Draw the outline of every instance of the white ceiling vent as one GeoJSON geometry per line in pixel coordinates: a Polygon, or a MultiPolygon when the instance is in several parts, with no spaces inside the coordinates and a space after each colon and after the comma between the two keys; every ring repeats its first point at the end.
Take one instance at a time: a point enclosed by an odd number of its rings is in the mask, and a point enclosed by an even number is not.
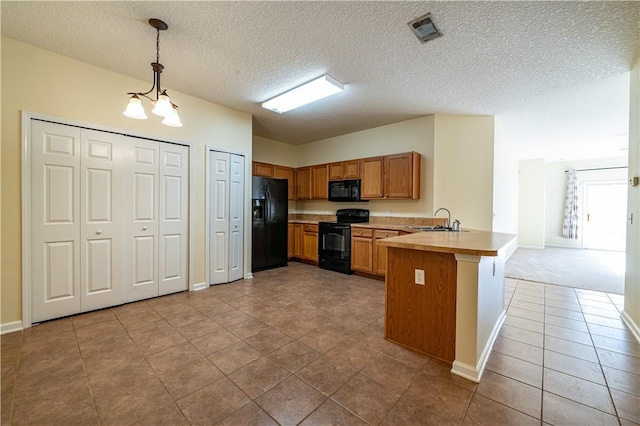
{"type": "Polygon", "coordinates": [[[443,36],[442,35],[431,18],[431,13],[428,13],[408,23],[409,27],[410,27],[418,39],[423,43],[436,38],[443,36]]]}

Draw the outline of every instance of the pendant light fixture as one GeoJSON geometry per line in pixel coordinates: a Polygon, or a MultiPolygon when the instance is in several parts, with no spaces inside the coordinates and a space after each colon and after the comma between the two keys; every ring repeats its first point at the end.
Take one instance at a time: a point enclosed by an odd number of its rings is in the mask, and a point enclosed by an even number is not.
{"type": "Polygon", "coordinates": [[[156,62],[151,63],[153,71],[153,86],[148,92],[127,92],[131,97],[125,111],[122,113],[126,116],[135,119],[146,119],[147,115],[142,104],[141,97],[147,98],[154,106],[152,113],[159,116],[163,117],[162,124],[174,127],[183,127],[177,112],[178,107],[171,100],[166,91],[161,88],[160,79],[161,74],[164,68],[159,62],[159,35],[161,30],[168,30],[168,25],[161,20],[152,18],[148,21],[151,26],[156,29],[157,34],[156,39],[156,62]],[[155,90],[155,99],[147,96],[155,90]]]}

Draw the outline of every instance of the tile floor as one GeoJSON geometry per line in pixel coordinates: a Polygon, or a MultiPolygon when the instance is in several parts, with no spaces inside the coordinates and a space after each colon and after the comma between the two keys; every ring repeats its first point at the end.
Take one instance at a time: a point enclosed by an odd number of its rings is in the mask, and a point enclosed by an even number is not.
{"type": "Polygon", "coordinates": [[[257,273],[254,279],[214,287],[198,292],[182,293],[49,322],[1,337],[2,424],[27,425],[57,424],[70,425],[180,425],[184,424],[265,425],[389,424],[406,425],[484,424],[631,425],[640,423],[640,346],[619,318],[622,296],[507,279],[508,317],[490,357],[480,385],[450,374],[448,365],[383,340],[383,282],[343,275],[292,262],[289,267],[257,273]]]}

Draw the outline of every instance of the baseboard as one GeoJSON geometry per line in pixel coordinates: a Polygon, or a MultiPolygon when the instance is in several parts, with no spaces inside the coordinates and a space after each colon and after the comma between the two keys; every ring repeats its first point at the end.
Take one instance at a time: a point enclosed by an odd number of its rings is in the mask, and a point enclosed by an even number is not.
{"type": "Polygon", "coordinates": [[[0,327],[0,334],[4,334],[22,330],[23,326],[22,321],[14,321],[9,323],[1,324],[0,327]]]}
{"type": "Polygon", "coordinates": [[[622,319],[629,328],[631,332],[639,343],[640,343],[640,329],[639,325],[635,323],[631,317],[627,314],[626,310],[623,310],[621,314],[622,319]]]}
{"type": "Polygon", "coordinates": [[[518,249],[519,248],[531,249],[544,250],[544,246],[532,246],[522,245],[518,245],[518,249]]]}
{"type": "Polygon", "coordinates": [[[492,331],[479,358],[477,365],[474,366],[457,361],[453,361],[451,372],[474,382],[479,383],[495,341],[497,338],[500,330],[506,319],[506,314],[504,309],[496,322],[492,331]]]}
{"type": "Polygon", "coordinates": [[[205,289],[209,287],[209,285],[205,282],[200,282],[202,283],[197,283],[193,285],[193,291],[196,291],[205,289]]]}
{"type": "Polygon", "coordinates": [[[253,279],[254,277],[252,273],[250,272],[246,274],[245,279],[253,279]]]}

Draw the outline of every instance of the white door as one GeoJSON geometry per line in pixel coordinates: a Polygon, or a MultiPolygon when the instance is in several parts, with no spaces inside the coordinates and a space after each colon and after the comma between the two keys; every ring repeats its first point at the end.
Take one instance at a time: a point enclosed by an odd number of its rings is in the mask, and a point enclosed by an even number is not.
{"type": "Polygon", "coordinates": [[[81,129],[81,219],[80,240],[82,246],[80,252],[81,288],[81,308],[82,312],[112,306],[123,302],[123,251],[122,216],[123,206],[122,201],[123,179],[121,152],[122,136],[104,132],[81,129]]]}
{"type": "Polygon", "coordinates": [[[124,153],[125,184],[124,193],[124,247],[125,260],[124,265],[125,273],[124,277],[125,295],[125,300],[130,301],[153,297],[159,295],[158,274],[158,202],[159,158],[160,143],[136,138],[126,137],[124,143],[128,148],[124,153]]]}
{"type": "Polygon", "coordinates": [[[209,158],[209,237],[209,284],[229,283],[229,229],[230,223],[229,216],[230,212],[229,201],[230,163],[230,154],[216,151],[209,151],[209,158]]]}
{"type": "Polygon", "coordinates": [[[187,272],[188,232],[188,159],[189,148],[185,146],[162,143],[160,147],[160,172],[159,253],[159,294],[162,295],[187,290],[188,286],[187,272]]]}
{"type": "Polygon", "coordinates": [[[584,248],[604,250],[625,251],[626,245],[626,222],[627,200],[627,185],[625,181],[615,182],[585,182],[584,222],[584,248]]]}
{"type": "Polygon", "coordinates": [[[80,129],[52,123],[31,120],[31,241],[32,301],[32,323],[80,312],[80,270],[78,262],[80,255],[80,129]]]}
{"type": "Polygon", "coordinates": [[[230,159],[229,211],[229,282],[242,279],[244,274],[243,265],[244,217],[244,166],[244,157],[239,155],[231,154],[230,159]]]}

